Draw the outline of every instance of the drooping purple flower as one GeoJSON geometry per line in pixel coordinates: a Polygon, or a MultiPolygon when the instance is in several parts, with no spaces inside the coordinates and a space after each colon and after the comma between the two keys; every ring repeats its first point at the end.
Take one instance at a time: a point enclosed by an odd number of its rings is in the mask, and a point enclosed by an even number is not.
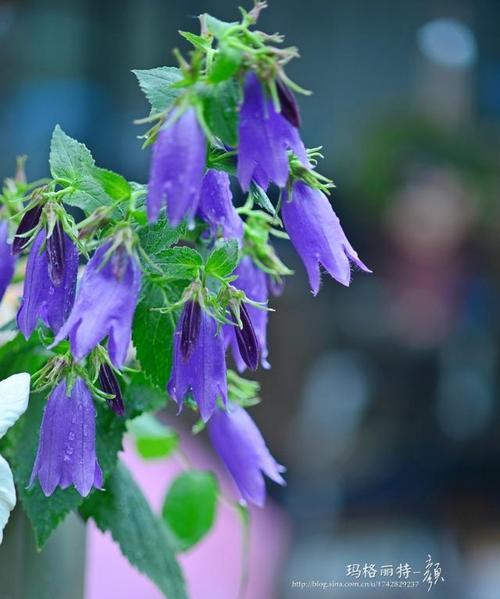
{"type": "Polygon", "coordinates": [[[349,242],[330,203],[324,194],[319,190],[311,188],[301,181],[295,181],[290,198],[285,194],[282,210],[282,215],[286,230],[294,246],[301,258],[307,271],[311,288],[314,295],[318,294],[320,283],[320,264],[324,266],[331,276],[344,285],[349,286],[351,277],[351,261],[364,272],[371,272],[365,264],[359,259],[358,255],[349,242]]]}
{"type": "Polygon", "coordinates": [[[48,271],[50,279],[56,287],[59,287],[63,279],[65,266],[65,234],[60,221],[56,221],[54,228],[50,236],[46,238],[46,249],[48,261],[48,271]]]}
{"type": "Polygon", "coordinates": [[[132,322],[141,280],[141,273],[137,258],[127,253],[121,278],[116,273],[116,267],[111,256],[106,261],[106,254],[112,243],[107,243],[99,248],[86,266],[75,303],[68,318],[54,340],[54,346],[69,335],[72,354],[76,360],[82,360],[99,343],[108,335],[108,349],[110,358],[115,368],[121,368],[125,361],[130,342],[132,322]]]}
{"type": "Polygon", "coordinates": [[[297,129],[281,114],[276,111],[271,99],[266,96],[262,84],[255,74],[249,72],[246,77],[244,88],[244,100],[240,109],[239,130],[239,140],[237,174],[240,184],[244,191],[248,190],[252,178],[265,190],[271,181],[283,189],[288,179],[289,169],[287,150],[292,150],[306,167],[309,165],[305,149],[297,129]]]}
{"type": "Polygon", "coordinates": [[[14,273],[16,260],[12,254],[11,247],[8,243],[8,223],[5,221],[0,222],[0,301],[1,301],[12,278],[14,273]]]}
{"type": "Polygon", "coordinates": [[[125,416],[125,407],[121,390],[119,383],[111,367],[107,364],[103,363],[100,368],[99,375],[99,381],[102,391],[110,395],[114,395],[114,397],[106,400],[108,405],[118,416],[125,416]]]}
{"type": "Polygon", "coordinates": [[[183,357],[181,350],[181,343],[183,322],[180,317],[174,337],[174,351],[172,372],[167,388],[169,393],[181,408],[185,397],[189,392],[197,404],[202,418],[205,422],[210,418],[216,406],[217,399],[221,398],[225,404],[227,400],[227,387],[224,343],[222,333],[217,331],[217,322],[203,310],[201,309],[198,335],[187,359],[183,357]]]}
{"type": "Polygon", "coordinates": [[[38,204],[26,212],[23,216],[19,224],[15,234],[12,246],[12,253],[15,255],[19,254],[26,246],[29,242],[29,238],[23,236],[33,230],[39,222],[42,212],[42,205],[38,204]]]}
{"type": "Polygon", "coordinates": [[[241,327],[240,327],[234,314],[233,313],[234,333],[240,357],[246,365],[252,370],[256,370],[258,366],[260,350],[259,345],[253,325],[247,309],[244,303],[240,303],[240,315],[241,327]]]}
{"type": "Polygon", "coordinates": [[[194,300],[189,300],[184,305],[180,320],[181,333],[180,340],[180,348],[181,356],[185,361],[190,357],[196,345],[200,327],[201,317],[201,308],[198,302],[194,300]]]}
{"type": "Polygon", "coordinates": [[[37,235],[33,244],[27,262],[22,301],[17,316],[18,327],[26,339],[30,337],[39,319],[56,334],[60,329],[70,313],[74,303],[79,261],[77,248],[66,234],[63,235],[65,262],[64,272],[60,284],[56,287],[49,277],[49,263],[46,248],[42,249],[45,242],[45,231],[41,230],[37,235]]]}
{"type": "Polygon", "coordinates": [[[278,77],[276,79],[276,85],[281,108],[281,113],[294,127],[299,128],[301,123],[300,114],[297,102],[293,93],[285,83],[278,77]]]}
{"type": "Polygon", "coordinates": [[[77,378],[69,395],[67,391],[67,384],[65,378],[54,388],[46,404],[42,421],[38,449],[30,481],[30,487],[38,477],[43,493],[49,497],[57,487],[66,488],[73,485],[82,496],[87,496],[93,487],[101,489],[103,484],[103,475],[96,456],[95,439],[95,424],[96,412],[91,395],[85,383],[81,378],[77,378]]]}
{"type": "MultiPolygon", "coordinates": [[[[266,304],[268,300],[268,283],[266,279],[266,274],[256,266],[250,256],[243,256],[243,257],[233,273],[239,277],[231,284],[235,287],[245,292],[246,296],[253,301],[266,304]]],[[[267,358],[268,354],[267,339],[268,312],[251,305],[246,306],[258,343],[261,363],[264,368],[270,368],[267,358]]],[[[231,346],[234,359],[237,368],[239,372],[244,371],[247,364],[243,358],[240,350],[236,335],[236,326],[228,325],[224,325],[224,334],[226,346],[231,346]]]]}
{"type": "Polygon", "coordinates": [[[243,223],[240,217],[237,213],[233,204],[229,177],[226,172],[210,169],[206,173],[203,179],[200,196],[200,201],[198,209],[198,214],[203,220],[209,224],[211,235],[215,236],[220,232],[224,238],[236,238],[240,243],[243,236],[243,223]]]}
{"type": "Polygon", "coordinates": [[[149,179],[147,205],[149,221],[155,221],[158,217],[160,211],[166,201],[169,222],[172,226],[176,226],[185,218],[191,219],[194,215],[198,206],[200,190],[205,167],[206,151],[206,141],[194,108],[189,108],[179,116],[177,112],[173,112],[160,132],[154,146],[149,179]]]}
{"type": "Polygon", "coordinates": [[[262,507],[265,502],[266,492],[263,474],[280,485],[286,484],[281,474],[286,469],[277,463],[270,453],[260,432],[255,423],[244,409],[237,405],[230,403],[227,411],[216,410],[208,424],[208,431],[213,446],[222,461],[225,465],[238,488],[242,500],[262,507]]]}

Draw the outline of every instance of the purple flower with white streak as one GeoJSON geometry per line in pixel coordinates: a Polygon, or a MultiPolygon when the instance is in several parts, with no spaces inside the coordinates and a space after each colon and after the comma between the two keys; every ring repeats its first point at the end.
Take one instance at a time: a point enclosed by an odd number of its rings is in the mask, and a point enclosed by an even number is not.
{"type": "Polygon", "coordinates": [[[309,166],[306,150],[300,138],[298,130],[281,114],[276,112],[272,100],[266,96],[262,84],[255,74],[249,72],[246,77],[244,88],[244,100],[240,109],[239,130],[239,140],[237,174],[240,184],[244,191],[248,191],[252,178],[265,190],[271,181],[283,189],[287,181],[289,172],[289,166],[287,150],[292,150],[298,157],[305,167],[309,166]]]}
{"type": "Polygon", "coordinates": [[[47,250],[44,246],[46,239],[46,232],[42,229],[37,235],[31,249],[27,262],[23,294],[20,307],[17,316],[18,327],[26,339],[30,337],[39,319],[55,333],[59,331],[72,309],[75,296],[79,260],[77,248],[68,236],[63,233],[62,241],[64,245],[64,268],[58,287],[54,284],[49,275],[49,263],[47,250]]]}
{"type": "Polygon", "coordinates": [[[14,273],[16,260],[12,254],[12,250],[11,246],[8,242],[8,223],[4,221],[0,223],[0,301],[1,301],[12,278],[14,273]]]}
{"type": "Polygon", "coordinates": [[[166,201],[169,222],[172,226],[176,226],[185,218],[192,219],[198,206],[200,190],[205,167],[206,153],[206,141],[194,108],[189,108],[178,117],[178,112],[173,112],[163,128],[159,132],[158,137],[154,145],[149,179],[147,203],[148,217],[150,221],[155,221],[158,217],[160,211],[166,201]]]}
{"type": "Polygon", "coordinates": [[[255,423],[244,409],[237,405],[231,403],[228,407],[228,411],[216,410],[208,424],[208,431],[213,446],[222,461],[225,465],[238,488],[242,501],[252,503],[261,507],[265,504],[266,492],[263,473],[281,486],[286,484],[281,474],[285,471],[284,467],[277,463],[270,453],[260,432],[255,423]]]}
{"type": "Polygon", "coordinates": [[[226,172],[210,169],[204,175],[200,196],[200,202],[198,208],[198,214],[205,222],[209,224],[211,236],[217,236],[220,232],[224,238],[235,238],[240,244],[243,236],[243,222],[236,210],[233,204],[229,177],[226,172]]]}
{"type": "MultiPolygon", "coordinates": [[[[266,304],[268,300],[268,282],[265,273],[256,267],[251,257],[244,255],[233,274],[239,277],[231,284],[235,287],[245,292],[246,296],[253,301],[266,304]]],[[[247,303],[246,308],[252,323],[259,346],[261,363],[262,367],[268,369],[270,365],[267,360],[268,353],[267,342],[267,334],[268,314],[267,310],[257,308],[247,303]]],[[[236,325],[224,325],[224,335],[226,347],[231,346],[234,359],[237,368],[239,372],[243,372],[246,367],[246,362],[242,357],[238,345],[236,334],[236,325]]]]}
{"type": "Polygon", "coordinates": [[[46,404],[40,431],[39,445],[30,481],[30,487],[38,477],[44,496],[50,496],[57,487],[66,488],[73,485],[82,496],[87,496],[93,487],[101,489],[103,484],[103,475],[96,456],[95,439],[95,424],[96,412],[91,395],[85,383],[81,378],[76,378],[70,394],[67,390],[67,384],[65,378],[54,388],[46,404]]]}
{"type": "Polygon", "coordinates": [[[107,336],[109,356],[114,366],[120,369],[124,364],[130,343],[132,322],[141,281],[141,272],[137,259],[122,246],[114,250],[111,256],[105,257],[112,243],[107,243],[99,248],[86,266],[75,303],[68,318],[54,340],[54,346],[69,335],[72,354],[77,361],[82,359],[107,336]]]}
{"type": "Polygon", "coordinates": [[[187,302],[178,322],[174,338],[174,351],[172,372],[167,388],[169,393],[181,408],[186,395],[190,393],[198,406],[201,417],[204,421],[208,421],[215,409],[218,397],[227,403],[227,388],[225,354],[223,337],[222,333],[217,331],[217,322],[202,309],[197,314],[196,337],[188,332],[193,329],[190,323],[185,323],[186,319],[192,320],[193,313],[191,303],[187,302]],[[189,351],[183,350],[186,346],[185,339],[189,336],[189,351]]]}
{"type": "Polygon", "coordinates": [[[314,295],[318,294],[320,283],[320,264],[324,266],[331,276],[344,285],[349,286],[351,278],[351,261],[364,272],[371,272],[365,264],[359,259],[358,255],[349,242],[330,203],[324,194],[319,190],[311,188],[301,181],[296,181],[292,186],[291,198],[286,192],[282,208],[282,214],[285,227],[295,248],[300,256],[307,270],[311,289],[314,295]]]}

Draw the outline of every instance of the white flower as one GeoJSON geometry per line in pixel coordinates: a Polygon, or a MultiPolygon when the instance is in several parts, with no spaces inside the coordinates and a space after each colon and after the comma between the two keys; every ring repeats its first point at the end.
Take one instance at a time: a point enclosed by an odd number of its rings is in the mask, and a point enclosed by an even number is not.
{"type": "MultiPolygon", "coordinates": [[[[30,387],[30,375],[26,373],[18,373],[0,382],[0,439],[4,436],[7,431],[18,419],[26,410],[28,403],[30,387]]],[[[13,477],[10,467],[4,458],[0,454],[0,543],[2,542],[4,529],[10,514],[16,503],[16,495],[13,477]]]]}

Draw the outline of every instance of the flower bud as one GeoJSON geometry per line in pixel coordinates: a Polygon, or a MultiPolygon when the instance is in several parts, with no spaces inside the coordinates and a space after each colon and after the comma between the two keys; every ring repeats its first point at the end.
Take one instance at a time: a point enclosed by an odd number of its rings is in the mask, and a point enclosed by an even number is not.
{"type": "Polygon", "coordinates": [[[46,239],[46,247],[48,262],[48,271],[50,279],[57,288],[62,283],[65,267],[65,250],[64,231],[60,221],[56,221],[52,234],[46,239]]]}
{"type": "Polygon", "coordinates": [[[288,120],[290,124],[299,129],[301,122],[299,110],[296,100],[292,92],[284,82],[278,77],[276,79],[276,83],[281,109],[282,116],[288,120]]]}
{"type": "Polygon", "coordinates": [[[22,218],[15,234],[12,246],[12,253],[15,255],[19,254],[29,243],[29,238],[24,237],[24,235],[34,229],[38,223],[40,219],[42,211],[41,203],[36,205],[25,213],[22,218]]]}
{"type": "Polygon", "coordinates": [[[101,366],[99,373],[99,380],[101,388],[104,392],[110,395],[114,395],[114,397],[107,400],[109,406],[118,416],[125,416],[125,407],[119,383],[111,367],[104,362],[101,366]]]}
{"type": "Polygon", "coordinates": [[[184,360],[187,360],[191,355],[197,339],[200,327],[201,313],[200,305],[196,301],[190,300],[184,306],[182,317],[180,347],[181,355],[184,360]]]}
{"type": "Polygon", "coordinates": [[[240,318],[242,326],[241,329],[237,324],[235,328],[235,333],[239,351],[242,359],[251,370],[256,370],[259,362],[259,345],[251,319],[245,304],[241,303],[240,306],[240,318]]]}

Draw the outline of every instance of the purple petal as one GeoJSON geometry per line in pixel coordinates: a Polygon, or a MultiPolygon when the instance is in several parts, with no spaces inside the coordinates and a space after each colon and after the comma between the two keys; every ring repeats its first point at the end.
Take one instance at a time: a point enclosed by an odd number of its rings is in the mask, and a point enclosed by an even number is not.
{"type": "Polygon", "coordinates": [[[282,207],[282,214],[285,227],[295,248],[300,256],[307,270],[311,288],[314,295],[318,294],[320,283],[320,263],[324,266],[331,276],[344,285],[349,286],[351,277],[351,270],[350,261],[354,262],[360,269],[366,272],[371,272],[359,258],[347,239],[329,201],[321,191],[311,188],[301,181],[296,181],[293,186],[291,200],[285,195],[282,207]]]}
{"type": "Polygon", "coordinates": [[[203,174],[205,169],[206,151],[206,141],[195,112],[194,108],[189,108],[179,118],[175,111],[159,133],[158,138],[154,145],[150,172],[147,203],[149,221],[156,220],[162,207],[166,202],[169,221],[172,226],[176,226],[185,218],[191,219],[195,214],[198,204],[203,174]]]}
{"type": "Polygon", "coordinates": [[[42,205],[38,204],[29,210],[24,214],[16,231],[12,246],[12,253],[15,255],[19,254],[29,242],[29,238],[21,236],[33,230],[39,221],[42,213],[42,205]]]}
{"type": "Polygon", "coordinates": [[[277,483],[284,486],[285,482],[281,475],[285,468],[276,462],[270,453],[259,430],[247,412],[242,407],[230,403],[228,411],[216,410],[208,424],[209,435],[213,446],[220,458],[227,468],[239,490],[242,500],[250,502],[260,506],[264,506],[266,494],[263,473],[277,483]]]}
{"type": "Polygon", "coordinates": [[[294,94],[284,82],[277,76],[276,81],[277,90],[281,108],[281,113],[286,120],[297,129],[300,128],[300,113],[294,94]]]}
{"type": "Polygon", "coordinates": [[[10,284],[15,269],[16,259],[12,254],[11,247],[8,243],[8,223],[5,221],[0,222],[0,301],[1,301],[9,284],[10,284]]]}
{"type": "Polygon", "coordinates": [[[98,249],[85,268],[77,298],[70,315],[54,340],[54,346],[69,335],[72,355],[78,360],[82,359],[99,343],[107,336],[109,336],[108,346],[110,358],[115,367],[121,368],[125,361],[130,343],[132,322],[141,280],[141,273],[139,265],[135,257],[130,254],[122,279],[116,279],[111,258],[102,266],[105,255],[110,246],[109,242],[98,249]]]}

